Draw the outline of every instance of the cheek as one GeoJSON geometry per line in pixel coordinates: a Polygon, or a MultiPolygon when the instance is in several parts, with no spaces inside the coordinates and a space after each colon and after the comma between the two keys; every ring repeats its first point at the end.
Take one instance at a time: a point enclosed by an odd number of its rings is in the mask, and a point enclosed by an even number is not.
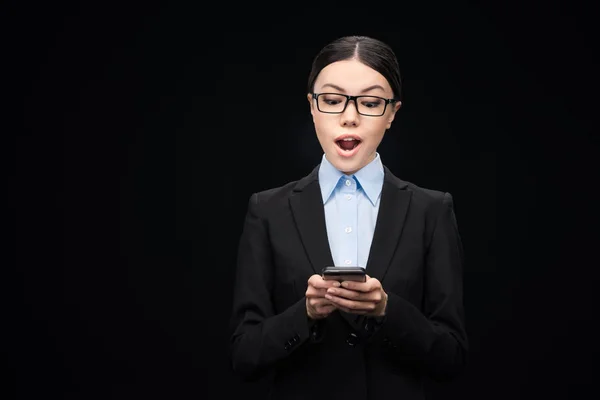
{"type": "Polygon", "coordinates": [[[377,120],[377,131],[382,133],[383,134],[387,128],[387,127],[389,123],[389,117],[385,116],[384,116],[377,120]]]}
{"type": "Polygon", "coordinates": [[[329,136],[334,129],[332,125],[333,124],[332,120],[327,118],[323,118],[323,117],[319,115],[314,117],[314,125],[318,136],[324,138],[329,136]]]}
{"type": "Polygon", "coordinates": [[[329,140],[329,136],[327,135],[327,131],[322,129],[319,127],[315,125],[315,127],[317,139],[321,146],[323,148],[327,147],[327,146],[331,141],[329,140]]]}
{"type": "Polygon", "coordinates": [[[376,141],[380,141],[384,134],[388,124],[388,119],[380,119],[382,120],[370,121],[369,125],[364,127],[369,133],[369,139],[376,141]]]}

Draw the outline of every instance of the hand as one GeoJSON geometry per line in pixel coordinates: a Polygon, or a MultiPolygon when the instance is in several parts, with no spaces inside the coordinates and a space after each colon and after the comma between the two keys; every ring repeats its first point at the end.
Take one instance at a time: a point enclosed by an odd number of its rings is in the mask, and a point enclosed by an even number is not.
{"type": "Polygon", "coordinates": [[[305,294],[306,298],[306,308],[308,317],[312,319],[322,319],[328,316],[332,312],[336,310],[336,307],[328,300],[324,298],[328,288],[336,287],[340,287],[340,283],[336,281],[325,280],[319,275],[315,274],[310,277],[308,281],[308,286],[305,294]]]}
{"type": "Polygon", "coordinates": [[[348,313],[358,314],[370,316],[381,316],[385,315],[388,296],[383,289],[381,284],[376,278],[372,278],[367,275],[366,282],[360,282],[346,281],[342,282],[341,287],[333,287],[328,289],[325,298],[331,302],[337,308],[348,313]]]}

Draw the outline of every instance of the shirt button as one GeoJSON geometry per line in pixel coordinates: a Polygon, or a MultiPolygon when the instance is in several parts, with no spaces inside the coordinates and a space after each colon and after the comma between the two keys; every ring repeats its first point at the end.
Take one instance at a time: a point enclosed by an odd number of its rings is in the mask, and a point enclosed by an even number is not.
{"type": "Polygon", "coordinates": [[[352,228],[350,227],[346,227],[345,230],[346,233],[348,233],[352,232],[352,228]]]}
{"type": "Polygon", "coordinates": [[[348,265],[350,265],[351,264],[351,260],[345,260],[345,264],[348,265]]]}
{"type": "Polygon", "coordinates": [[[348,194],[344,196],[346,197],[345,198],[348,200],[350,200],[352,197],[352,195],[348,194]]]}
{"type": "Polygon", "coordinates": [[[351,185],[351,181],[350,180],[346,180],[345,182],[346,186],[350,186],[351,185]]]}

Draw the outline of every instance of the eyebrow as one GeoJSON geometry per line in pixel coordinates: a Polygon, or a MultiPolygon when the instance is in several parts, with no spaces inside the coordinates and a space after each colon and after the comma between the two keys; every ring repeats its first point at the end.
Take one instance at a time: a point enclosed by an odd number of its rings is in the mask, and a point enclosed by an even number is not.
{"type": "MultiPolygon", "coordinates": [[[[365,93],[375,89],[380,89],[384,91],[386,90],[381,86],[377,84],[370,86],[362,90],[360,93],[365,93]]],[[[330,87],[341,92],[342,92],[346,93],[344,89],[334,84],[328,83],[327,83],[322,86],[323,87],[321,88],[330,87]]]]}

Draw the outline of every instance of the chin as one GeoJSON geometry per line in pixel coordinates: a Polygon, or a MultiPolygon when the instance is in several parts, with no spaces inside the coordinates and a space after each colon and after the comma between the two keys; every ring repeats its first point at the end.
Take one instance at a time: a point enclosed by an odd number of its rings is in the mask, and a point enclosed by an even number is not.
{"type": "Polygon", "coordinates": [[[352,174],[359,170],[361,166],[360,160],[355,159],[351,160],[344,159],[334,154],[333,157],[328,157],[329,162],[337,169],[348,175],[352,174]]]}

